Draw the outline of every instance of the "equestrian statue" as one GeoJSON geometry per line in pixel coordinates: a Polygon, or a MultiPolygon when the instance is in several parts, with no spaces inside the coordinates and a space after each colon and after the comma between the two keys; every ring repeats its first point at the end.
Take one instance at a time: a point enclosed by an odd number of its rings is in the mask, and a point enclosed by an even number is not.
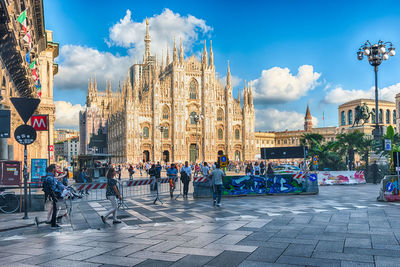
{"type": "Polygon", "coordinates": [[[371,115],[375,115],[373,111],[370,111],[368,105],[367,107],[366,103],[364,103],[360,106],[359,104],[355,109],[355,117],[354,122],[352,126],[353,128],[356,124],[356,126],[359,126],[360,122],[360,120],[363,120],[362,126],[368,121],[371,115]]]}

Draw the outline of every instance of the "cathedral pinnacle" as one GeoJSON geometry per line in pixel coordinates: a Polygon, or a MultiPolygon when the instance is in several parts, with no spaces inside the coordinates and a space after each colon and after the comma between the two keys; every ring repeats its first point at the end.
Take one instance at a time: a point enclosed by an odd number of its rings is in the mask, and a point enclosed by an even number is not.
{"type": "Polygon", "coordinates": [[[209,63],[209,67],[212,68],[214,67],[214,64],[213,59],[214,61],[213,55],[212,44],[212,40],[210,40],[210,48],[209,63]]]}
{"type": "Polygon", "coordinates": [[[150,45],[151,39],[149,33],[149,23],[147,17],[146,19],[146,32],[144,40],[145,44],[145,51],[144,60],[146,63],[149,59],[150,55],[150,45]]]}
{"type": "Polygon", "coordinates": [[[166,53],[167,51],[166,60],[166,66],[170,65],[169,64],[169,56],[168,45],[167,43],[166,53]]]}
{"type": "Polygon", "coordinates": [[[183,49],[182,38],[180,38],[180,42],[179,55],[179,63],[182,64],[183,64],[184,58],[183,49]]]}
{"type": "Polygon", "coordinates": [[[203,63],[206,68],[208,65],[207,51],[206,44],[206,39],[204,42],[204,49],[203,56],[204,54],[204,59],[203,63]]]}
{"type": "Polygon", "coordinates": [[[228,60],[227,75],[226,81],[226,85],[227,87],[231,87],[231,75],[230,71],[229,60],[228,60]]]}
{"type": "Polygon", "coordinates": [[[176,40],[174,36],[174,41],[173,56],[173,63],[175,66],[178,62],[178,58],[177,51],[176,40]]]}

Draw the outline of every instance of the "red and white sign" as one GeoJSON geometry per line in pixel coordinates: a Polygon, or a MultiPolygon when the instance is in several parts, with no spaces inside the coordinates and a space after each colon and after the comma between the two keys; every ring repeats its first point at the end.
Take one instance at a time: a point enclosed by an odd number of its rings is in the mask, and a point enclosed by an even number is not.
{"type": "Polygon", "coordinates": [[[31,118],[31,126],[37,131],[46,131],[48,130],[47,119],[47,115],[33,115],[31,118]]]}
{"type": "Polygon", "coordinates": [[[49,147],[48,145],[48,149],[50,152],[54,151],[54,147],[55,146],[51,145],[49,147]]]}

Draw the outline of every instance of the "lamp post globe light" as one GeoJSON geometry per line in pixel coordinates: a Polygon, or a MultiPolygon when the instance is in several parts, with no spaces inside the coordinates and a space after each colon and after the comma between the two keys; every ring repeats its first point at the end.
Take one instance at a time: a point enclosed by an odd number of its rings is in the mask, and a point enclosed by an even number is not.
{"type": "Polygon", "coordinates": [[[203,119],[204,119],[204,116],[202,114],[198,115],[199,114],[193,114],[195,115],[190,115],[190,119],[191,117],[194,121],[196,125],[196,149],[195,162],[197,162],[199,152],[198,141],[198,122],[203,119]]]}
{"type": "Polygon", "coordinates": [[[161,155],[160,164],[162,163],[163,159],[163,152],[162,143],[163,135],[164,131],[167,131],[168,129],[168,127],[166,126],[158,126],[156,127],[160,130],[161,134],[161,140],[160,138],[161,144],[161,155]]]}
{"type": "Polygon", "coordinates": [[[358,60],[362,60],[365,55],[370,65],[374,67],[375,79],[375,129],[373,132],[374,137],[376,140],[380,139],[382,133],[381,132],[379,126],[379,120],[378,97],[378,66],[384,61],[389,59],[389,56],[395,56],[395,48],[391,42],[384,42],[380,40],[375,44],[371,44],[368,40],[358,49],[357,56],[358,60]]]}

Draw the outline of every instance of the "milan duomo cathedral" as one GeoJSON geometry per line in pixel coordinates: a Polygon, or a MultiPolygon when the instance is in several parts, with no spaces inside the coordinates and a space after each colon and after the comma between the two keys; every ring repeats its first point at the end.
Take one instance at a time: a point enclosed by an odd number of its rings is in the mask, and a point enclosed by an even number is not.
{"type": "Polygon", "coordinates": [[[81,135],[80,154],[94,153],[89,149],[90,138],[100,130],[107,134],[107,149],[102,151],[111,154],[115,163],[136,163],[140,161],[164,161],[168,162],[191,161],[216,161],[219,154],[225,154],[232,160],[255,160],[255,114],[251,84],[246,84],[243,94],[243,102],[241,106],[240,93],[236,100],[232,94],[231,76],[228,62],[226,85],[222,85],[216,75],[212,47],[208,52],[205,43],[200,62],[195,56],[184,58],[182,41],[178,50],[175,42],[171,61],[167,50],[166,59],[162,58],[161,63],[150,52],[151,39],[149,33],[149,25],[146,19],[145,51],[142,63],[131,65],[126,79],[116,92],[112,90],[111,83],[107,83],[105,92],[98,92],[96,82],[91,79],[88,86],[87,107],[80,115],[80,127],[81,135]]]}

